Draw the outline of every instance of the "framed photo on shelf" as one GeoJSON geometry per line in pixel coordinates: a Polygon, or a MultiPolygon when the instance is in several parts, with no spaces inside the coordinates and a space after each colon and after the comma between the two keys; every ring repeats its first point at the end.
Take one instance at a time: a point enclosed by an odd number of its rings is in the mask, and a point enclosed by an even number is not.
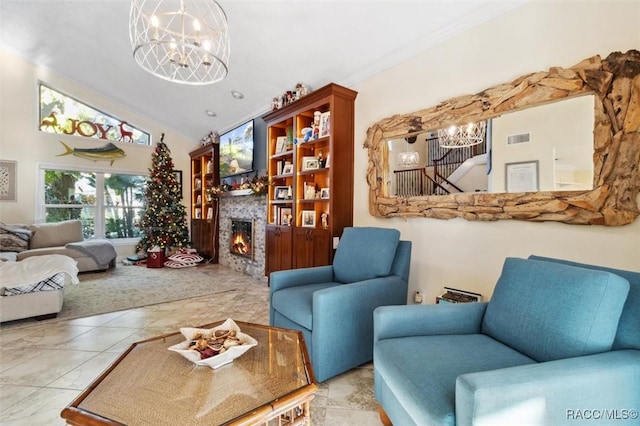
{"type": "Polygon", "coordinates": [[[320,191],[320,198],[323,199],[329,199],[330,197],[330,188],[321,188],[320,191]]]}
{"type": "Polygon", "coordinates": [[[293,164],[285,164],[282,171],[282,174],[292,174],[293,172],[293,164]]]}
{"type": "Polygon", "coordinates": [[[514,193],[535,191],[539,191],[539,163],[536,159],[535,161],[517,162],[505,164],[505,188],[507,193],[514,193]]]}
{"type": "Polygon", "coordinates": [[[275,153],[281,153],[285,151],[286,151],[287,143],[287,136],[278,136],[276,139],[276,146],[275,153]]]}
{"type": "Polygon", "coordinates": [[[319,136],[320,138],[324,137],[329,136],[330,130],[330,111],[321,114],[320,119],[319,136]]]}
{"type": "Polygon", "coordinates": [[[274,199],[277,200],[285,200],[287,197],[288,190],[289,186],[275,186],[274,189],[274,199]]]}
{"type": "Polygon", "coordinates": [[[302,169],[303,171],[319,169],[319,162],[317,158],[316,157],[308,156],[304,156],[302,159],[302,169]]]}
{"type": "Polygon", "coordinates": [[[316,214],[314,210],[303,210],[302,213],[302,227],[315,227],[316,223],[316,214]]]}
{"type": "Polygon", "coordinates": [[[292,215],[292,209],[288,207],[283,207],[279,209],[278,213],[279,215],[278,220],[278,224],[281,225],[289,226],[291,225],[292,215]]]}

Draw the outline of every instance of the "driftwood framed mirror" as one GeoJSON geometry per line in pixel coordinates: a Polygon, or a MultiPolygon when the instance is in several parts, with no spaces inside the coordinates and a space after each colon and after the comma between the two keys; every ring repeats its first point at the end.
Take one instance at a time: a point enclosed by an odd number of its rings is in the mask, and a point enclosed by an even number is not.
{"type": "Polygon", "coordinates": [[[578,224],[617,226],[633,222],[640,213],[637,202],[640,186],[640,52],[632,50],[625,53],[613,52],[603,60],[598,56],[587,58],[571,68],[552,67],[548,70],[524,75],[511,82],[492,87],[474,95],[461,96],[444,101],[436,106],[411,113],[392,116],[379,121],[368,129],[365,144],[369,158],[367,177],[369,188],[369,208],[371,215],[379,217],[424,217],[442,219],[459,218],[488,221],[511,219],[541,222],[550,221],[578,224]],[[506,113],[590,94],[594,97],[593,142],[593,189],[510,193],[464,192],[441,195],[395,196],[388,193],[389,174],[387,141],[458,125],[491,119],[506,113]]]}

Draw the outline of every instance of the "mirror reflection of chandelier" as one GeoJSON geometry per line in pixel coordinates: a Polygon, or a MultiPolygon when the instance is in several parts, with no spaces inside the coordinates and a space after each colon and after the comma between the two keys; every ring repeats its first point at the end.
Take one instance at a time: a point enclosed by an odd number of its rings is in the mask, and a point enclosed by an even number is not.
{"type": "Polygon", "coordinates": [[[417,167],[419,164],[419,153],[414,151],[406,151],[398,153],[398,162],[399,166],[404,167],[417,167]]]}
{"type": "Polygon", "coordinates": [[[407,150],[402,152],[398,153],[397,161],[399,166],[408,168],[411,167],[418,167],[419,163],[419,152],[409,150],[409,145],[415,143],[418,137],[415,136],[404,138],[407,146],[407,150]]]}
{"type": "Polygon", "coordinates": [[[230,42],[226,14],[215,0],[132,0],[130,12],[130,39],[134,57],[137,63],[148,72],[162,79],[183,84],[202,85],[216,83],[227,76],[230,51],[230,42]]]}
{"type": "Polygon", "coordinates": [[[447,128],[438,130],[439,143],[442,148],[457,148],[471,146],[482,143],[485,139],[486,127],[486,121],[474,122],[465,125],[457,126],[451,126],[447,128]]]}

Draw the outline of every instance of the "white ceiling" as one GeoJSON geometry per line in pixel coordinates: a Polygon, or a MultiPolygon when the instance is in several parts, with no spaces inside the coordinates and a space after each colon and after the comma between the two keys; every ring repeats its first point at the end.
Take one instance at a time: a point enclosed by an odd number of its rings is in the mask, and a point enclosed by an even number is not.
{"type": "Polygon", "coordinates": [[[353,85],[430,47],[522,4],[525,0],[439,0],[344,0],[218,0],[227,15],[231,41],[231,56],[228,76],[220,83],[204,86],[189,86],[164,81],[145,72],[134,63],[130,45],[128,25],[130,0],[0,0],[0,46],[137,111],[198,143],[201,138],[212,130],[223,132],[247,120],[261,115],[269,110],[272,99],[302,82],[314,90],[332,81],[347,86],[353,85]],[[234,89],[246,95],[243,100],[234,100],[230,93],[234,89]],[[212,119],[206,115],[207,108],[218,114],[212,119]]]}

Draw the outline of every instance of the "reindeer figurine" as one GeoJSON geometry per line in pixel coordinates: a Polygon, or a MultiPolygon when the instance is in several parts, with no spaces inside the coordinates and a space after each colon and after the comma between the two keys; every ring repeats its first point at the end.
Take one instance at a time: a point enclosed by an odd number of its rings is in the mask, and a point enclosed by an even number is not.
{"type": "Polygon", "coordinates": [[[121,137],[120,135],[119,141],[122,142],[126,142],[133,143],[132,132],[124,129],[124,125],[129,124],[125,121],[122,121],[118,126],[120,131],[121,137]]]}
{"type": "Polygon", "coordinates": [[[45,130],[48,128],[52,128],[56,134],[57,132],[58,134],[58,126],[59,128],[58,121],[56,115],[57,113],[53,110],[49,115],[42,120],[40,126],[40,130],[45,130]]]}

